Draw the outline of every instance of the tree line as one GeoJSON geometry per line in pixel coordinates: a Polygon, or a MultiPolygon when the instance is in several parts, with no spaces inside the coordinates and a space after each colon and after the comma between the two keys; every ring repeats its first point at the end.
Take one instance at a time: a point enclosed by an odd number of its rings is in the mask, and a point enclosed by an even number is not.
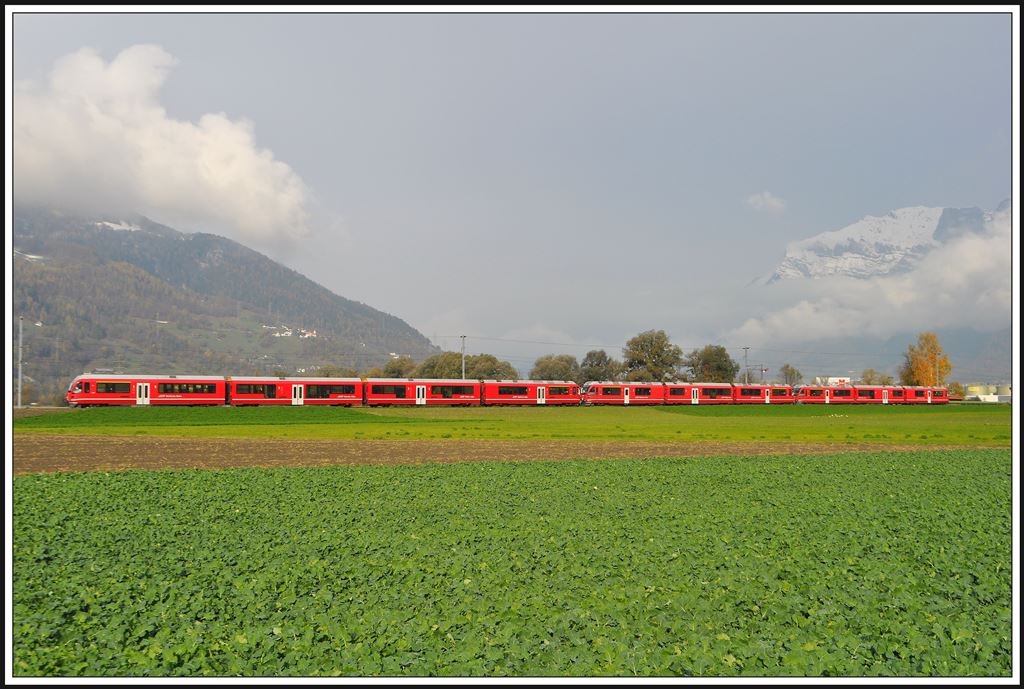
{"type": "MultiPolygon", "coordinates": [[[[647,330],[628,340],[622,351],[622,359],[615,359],[602,349],[591,350],[580,360],[570,354],[547,354],[536,359],[527,377],[536,380],[566,380],[581,384],[587,381],[690,381],[736,383],[746,382],[742,368],[729,354],[725,346],[712,344],[684,353],[663,330],[647,330]]],[[[381,367],[375,367],[362,374],[351,368],[321,367],[317,373],[327,376],[418,378],[462,378],[462,358],[460,352],[443,352],[418,363],[406,356],[393,359],[381,367]]],[[[909,346],[899,376],[902,385],[942,385],[952,368],[934,333],[927,332],[920,335],[917,343],[909,346]]],[[[478,354],[465,356],[465,379],[515,379],[520,376],[513,365],[490,354],[478,354]]],[[[794,386],[804,381],[803,372],[786,362],[771,381],[794,386]]],[[[867,368],[855,382],[871,385],[890,385],[895,383],[893,376],[867,368]]]]}

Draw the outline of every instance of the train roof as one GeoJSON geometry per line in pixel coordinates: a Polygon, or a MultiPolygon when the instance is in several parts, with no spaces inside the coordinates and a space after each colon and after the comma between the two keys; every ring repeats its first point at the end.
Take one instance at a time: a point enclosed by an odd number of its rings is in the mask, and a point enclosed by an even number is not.
{"type": "Polygon", "coordinates": [[[732,386],[732,383],[711,382],[689,381],[671,381],[663,384],[665,385],[682,386],[686,385],[691,386],[732,386]]]}
{"type": "Polygon", "coordinates": [[[925,390],[934,389],[946,389],[946,386],[907,386],[895,384],[889,385],[880,384],[868,385],[861,384],[849,385],[828,385],[802,384],[793,387],[803,388],[840,389],[921,389],[925,390]]]}
{"type": "Polygon", "coordinates": [[[570,385],[576,385],[575,381],[553,380],[510,379],[488,379],[481,382],[488,383],[526,384],[547,384],[570,385]]]}
{"type": "Polygon", "coordinates": [[[665,385],[665,383],[659,382],[631,381],[587,381],[583,386],[596,385],[604,385],[623,386],[627,385],[654,386],[665,385]]]}
{"type": "Polygon", "coordinates": [[[325,382],[362,382],[361,378],[340,378],[311,376],[295,377],[253,376],[233,376],[228,378],[233,382],[306,382],[310,381],[325,382]]]}
{"type": "Polygon", "coordinates": [[[407,384],[411,383],[416,384],[449,384],[470,385],[479,383],[479,379],[433,379],[411,378],[367,378],[366,383],[403,383],[407,384]]]}
{"type": "Polygon", "coordinates": [[[732,385],[735,387],[750,387],[767,388],[788,387],[792,387],[794,386],[784,383],[769,383],[748,383],[744,384],[740,383],[733,383],[732,385]]]}
{"type": "Polygon", "coordinates": [[[86,377],[93,378],[101,378],[105,380],[150,380],[154,379],[181,380],[189,381],[192,380],[225,380],[224,376],[185,375],[181,374],[131,374],[84,373],[75,377],[80,378],[86,377]]]}

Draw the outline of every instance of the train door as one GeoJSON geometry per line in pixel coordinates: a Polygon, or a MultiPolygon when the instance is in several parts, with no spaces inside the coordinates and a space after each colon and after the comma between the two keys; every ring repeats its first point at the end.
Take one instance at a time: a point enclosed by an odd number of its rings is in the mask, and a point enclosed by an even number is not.
{"type": "Polygon", "coordinates": [[[927,404],[931,404],[932,402],[932,390],[928,390],[926,396],[927,404]]]}
{"type": "Polygon", "coordinates": [[[699,388],[695,386],[691,388],[691,405],[699,405],[699,388]]]}
{"type": "Polygon", "coordinates": [[[415,405],[425,405],[427,401],[426,392],[426,385],[417,385],[415,391],[415,405]]]}
{"type": "Polygon", "coordinates": [[[830,391],[827,387],[824,391],[825,400],[824,404],[830,404],[830,397],[831,399],[830,391]]]}
{"type": "Polygon", "coordinates": [[[150,383],[138,383],[136,389],[136,405],[150,405],[150,383]]]}
{"type": "Polygon", "coordinates": [[[294,406],[300,406],[304,404],[304,388],[303,384],[292,384],[292,395],[291,404],[294,406]]]}
{"type": "Polygon", "coordinates": [[[627,385],[623,387],[624,401],[624,405],[630,405],[630,389],[627,385]]]}
{"type": "Polygon", "coordinates": [[[764,393],[765,398],[764,401],[765,404],[770,404],[771,402],[770,396],[771,390],[770,388],[765,388],[764,393]]]}
{"type": "Polygon", "coordinates": [[[889,401],[889,390],[883,388],[882,393],[882,404],[888,405],[889,401]]]}
{"type": "Polygon", "coordinates": [[[542,385],[538,385],[537,390],[537,405],[546,405],[546,387],[542,385]]]}

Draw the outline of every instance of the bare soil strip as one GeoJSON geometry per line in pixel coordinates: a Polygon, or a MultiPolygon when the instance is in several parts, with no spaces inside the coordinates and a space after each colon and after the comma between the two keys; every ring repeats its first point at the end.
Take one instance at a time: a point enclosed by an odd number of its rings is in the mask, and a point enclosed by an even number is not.
{"type": "Polygon", "coordinates": [[[338,440],[202,439],[117,436],[81,436],[33,433],[15,436],[13,442],[13,470],[16,475],[65,471],[103,471],[175,469],[219,469],[249,467],[308,467],[338,465],[386,465],[483,461],[519,461],[669,457],[691,457],[721,455],[786,455],[845,452],[912,451],[947,449],[968,449],[963,447],[848,443],[742,442],[550,441],[506,440],[338,440]]]}

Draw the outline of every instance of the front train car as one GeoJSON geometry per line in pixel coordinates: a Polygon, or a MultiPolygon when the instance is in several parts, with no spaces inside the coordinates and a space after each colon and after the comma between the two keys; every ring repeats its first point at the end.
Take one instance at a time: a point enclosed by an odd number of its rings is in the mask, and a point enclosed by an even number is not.
{"type": "Polygon", "coordinates": [[[225,404],[225,378],[221,376],[82,374],[73,380],[65,397],[70,407],[102,406],[120,406],[221,405],[225,404]]]}

